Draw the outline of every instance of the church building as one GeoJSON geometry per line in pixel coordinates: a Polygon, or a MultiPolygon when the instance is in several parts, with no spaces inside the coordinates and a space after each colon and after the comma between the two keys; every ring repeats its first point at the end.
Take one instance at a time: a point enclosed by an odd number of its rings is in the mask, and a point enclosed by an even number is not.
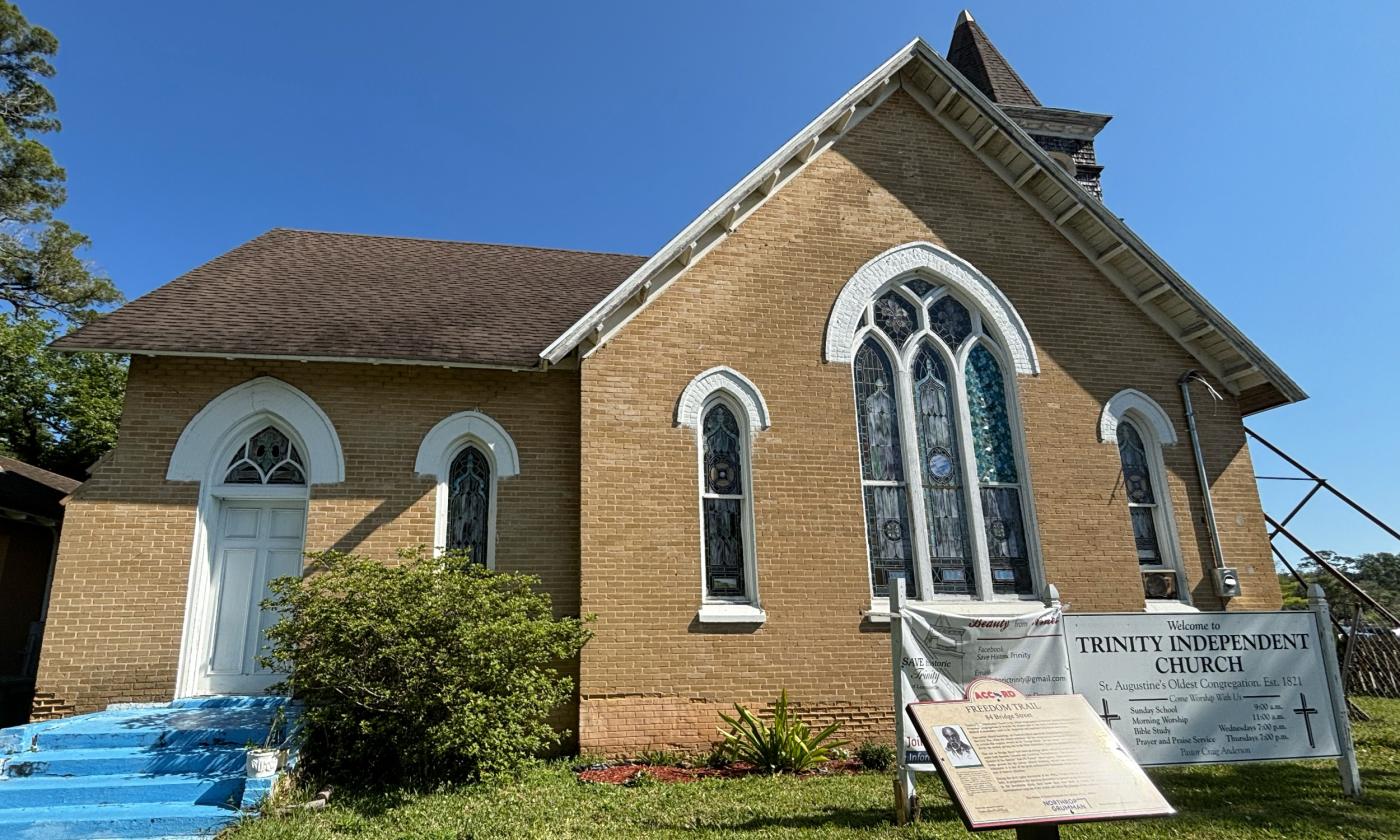
{"type": "Polygon", "coordinates": [[[538,575],[560,614],[596,614],[595,635],[572,668],[579,697],[561,718],[585,751],[704,748],[733,702],[761,708],[784,690],[812,720],[843,720],[847,737],[889,737],[891,716],[887,595],[892,575],[904,575],[911,599],[988,617],[1035,610],[1056,590],[1069,611],[1181,611],[1278,608],[1280,598],[1242,422],[1246,416],[1306,398],[1287,375],[1106,206],[1096,141],[1109,116],[1043,104],[965,11],[945,57],[917,38],[882,63],[650,256],[273,229],[57,341],[60,350],[130,354],[130,378],[118,444],[67,502],[36,686],[36,719],[90,711],[114,702],[262,692],[278,678],[256,665],[261,633],[273,619],[257,608],[270,577],[301,573],[303,552],[336,549],[392,561],[401,546],[467,547],[486,566],[538,575]]]}

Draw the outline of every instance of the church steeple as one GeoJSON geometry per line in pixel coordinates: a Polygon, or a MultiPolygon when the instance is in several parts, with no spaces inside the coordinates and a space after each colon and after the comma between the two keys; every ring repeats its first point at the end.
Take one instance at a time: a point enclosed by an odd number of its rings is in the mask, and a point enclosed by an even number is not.
{"type": "Polygon", "coordinates": [[[1094,196],[1102,198],[1101,181],[1102,166],[1097,163],[1093,140],[1112,116],[1044,106],[991,41],[969,11],[963,10],[958,16],[947,56],[949,63],[1009,116],[1094,196]]]}
{"type": "Polygon", "coordinates": [[[947,56],[949,62],[994,102],[1002,105],[1041,106],[1040,102],[991,41],[966,9],[959,14],[947,56]]]}

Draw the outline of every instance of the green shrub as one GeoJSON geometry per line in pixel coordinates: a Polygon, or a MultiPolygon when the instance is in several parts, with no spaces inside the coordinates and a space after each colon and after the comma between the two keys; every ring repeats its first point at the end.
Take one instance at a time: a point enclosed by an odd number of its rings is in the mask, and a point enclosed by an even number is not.
{"type": "Polygon", "coordinates": [[[830,740],[840,725],[834,723],[815,733],[790,710],[785,689],[775,706],[772,722],[768,723],[758,718],[741,705],[736,704],[737,717],[721,714],[721,718],[730,726],[730,731],[724,733],[724,746],[735,760],[749,763],[774,775],[786,772],[801,772],[830,759],[830,750],[849,742],[830,740]]]}
{"type": "Polygon", "coordinates": [[[314,561],[306,576],[275,579],[264,607],[281,611],[281,620],[267,632],[272,647],[263,664],[291,674],[280,687],[304,703],[304,761],[308,773],[362,785],[403,782],[419,784],[466,781],[513,770],[536,755],[558,744],[563,735],[545,723],[549,711],[573,698],[573,681],[557,672],[557,663],[575,658],[590,635],[582,619],[553,617],[548,596],[535,590],[537,577],[486,570],[458,551],[436,557],[421,547],[402,551],[400,565],[388,566],[372,559],[333,551],[309,555],[314,561]]]}
{"type": "Polygon", "coordinates": [[[714,744],[704,758],[705,767],[718,770],[727,768],[732,765],[734,760],[727,743],[722,741],[714,744]]]}
{"type": "Polygon", "coordinates": [[[644,764],[662,767],[677,767],[686,763],[686,756],[678,752],[661,749],[645,750],[637,756],[637,761],[644,764]]]}
{"type": "Polygon", "coordinates": [[[894,749],[890,746],[882,743],[866,741],[859,746],[856,754],[862,765],[867,769],[874,771],[886,771],[894,764],[896,756],[894,749]]]}

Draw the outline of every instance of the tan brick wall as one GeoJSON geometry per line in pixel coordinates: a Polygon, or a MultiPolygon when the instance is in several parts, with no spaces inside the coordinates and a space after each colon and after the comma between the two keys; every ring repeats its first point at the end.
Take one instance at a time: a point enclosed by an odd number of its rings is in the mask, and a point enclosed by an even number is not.
{"type": "MultiPolygon", "coordinates": [[[[198,497],[197,485],[164,480],[174,442],[193,415],[219,393],[259,375],[274,376],[304,391],[326,412],[338,432],[346,462],[344,484],[312,486],[308,513],[306,550],[333,548],[392,560],[398,547],[433,542],[435,481],[414,475],[414,460],[425,432],[449,414],[475,408],[495,418],[514,439],[520,455],[521,474],[498,484],[497,568],[537,573],[561,614],[578,613],[578,375],[561,369],[546,374],[408,366],[237,361],[135,357],[132,364],[118,447],[68,504],[39,676],[45,714],[90,711],[110,702],[170,699],[175,682],[198,497]]],[[[572,708],[559,721],[573,729],[572,708]]]]}
{"type": "MultiPolygon", "coordinates": [[[[870,603],[850,365],[822,363],[824,328],[838,291],[862,264],[895,244],[930,240],[965,258],[994,280],[1020,311],[1037,346],[1042,373],[1017,381],[1046,575],[1074,610],[1142,610],[1143,600],[1115,447],[1097,441],[1098,420],[1105,400],[1126,386],[1145,391],[1173,417],[1182,443],[1165,451],[1169,484],[1193,596],[1202,609],[1218,608],[1207,578],[1209,547],[1176,379],[1195,362],[1028,206],[904,94],[898,94],[768,203],[582,365],[582,605],[599,616],[598,635],[582,654],[582,748],[615,752],[649,744],[693,744],[712,740],[718,703],[766,704],[783,688],[800,704],[839,705],[879,720],[889,705],[888,634],[860,617],[870,603]],[[694,431],[671,426],[676,400],[693,375],[719,363],[735,367],[759,386],[771,410],[772,428],[759,434],[752,453],[759,591],[769,619],[760,629],[698,626],[700,552],[694,431]]],[[[1231,608],[1275,608],[1279,600],[1238,410],[1230,399],[1215,404],[1200,391],[1198,409],[1227,558],[1242,569],[1246,595],[1231,608]]]]}

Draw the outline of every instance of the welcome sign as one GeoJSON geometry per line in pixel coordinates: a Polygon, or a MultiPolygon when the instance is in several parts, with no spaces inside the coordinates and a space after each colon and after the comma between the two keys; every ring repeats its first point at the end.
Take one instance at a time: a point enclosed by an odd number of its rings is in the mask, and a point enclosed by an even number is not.
{"type": "Polygon", "coordinates": [[[1083,695],[1141,764],[1154,765],[1339,757],[1341,750],[1315,616],[1310,612],[1267,613],[1133,614],[1065,615],[1065,637],[1073,691],[1083,695]]]}
{"type": "MultiPolygon", "coordinates": [[[[1312,612],[1064,614],[1058,605],[1013,617],[959,615],[907,604],[901,612],[899,655],[900,709],[913,702],[957,700],[973,679],[992,676],[1029,695],[1081,694],[1095,707],[1103,721],[1142,765],[1182,764],[1338,757],[1341,748],[1315,616],[1312,612]]],[[[934,769],[919,737],[904,732],[904,763],[918,773],[934,769]]]]}

